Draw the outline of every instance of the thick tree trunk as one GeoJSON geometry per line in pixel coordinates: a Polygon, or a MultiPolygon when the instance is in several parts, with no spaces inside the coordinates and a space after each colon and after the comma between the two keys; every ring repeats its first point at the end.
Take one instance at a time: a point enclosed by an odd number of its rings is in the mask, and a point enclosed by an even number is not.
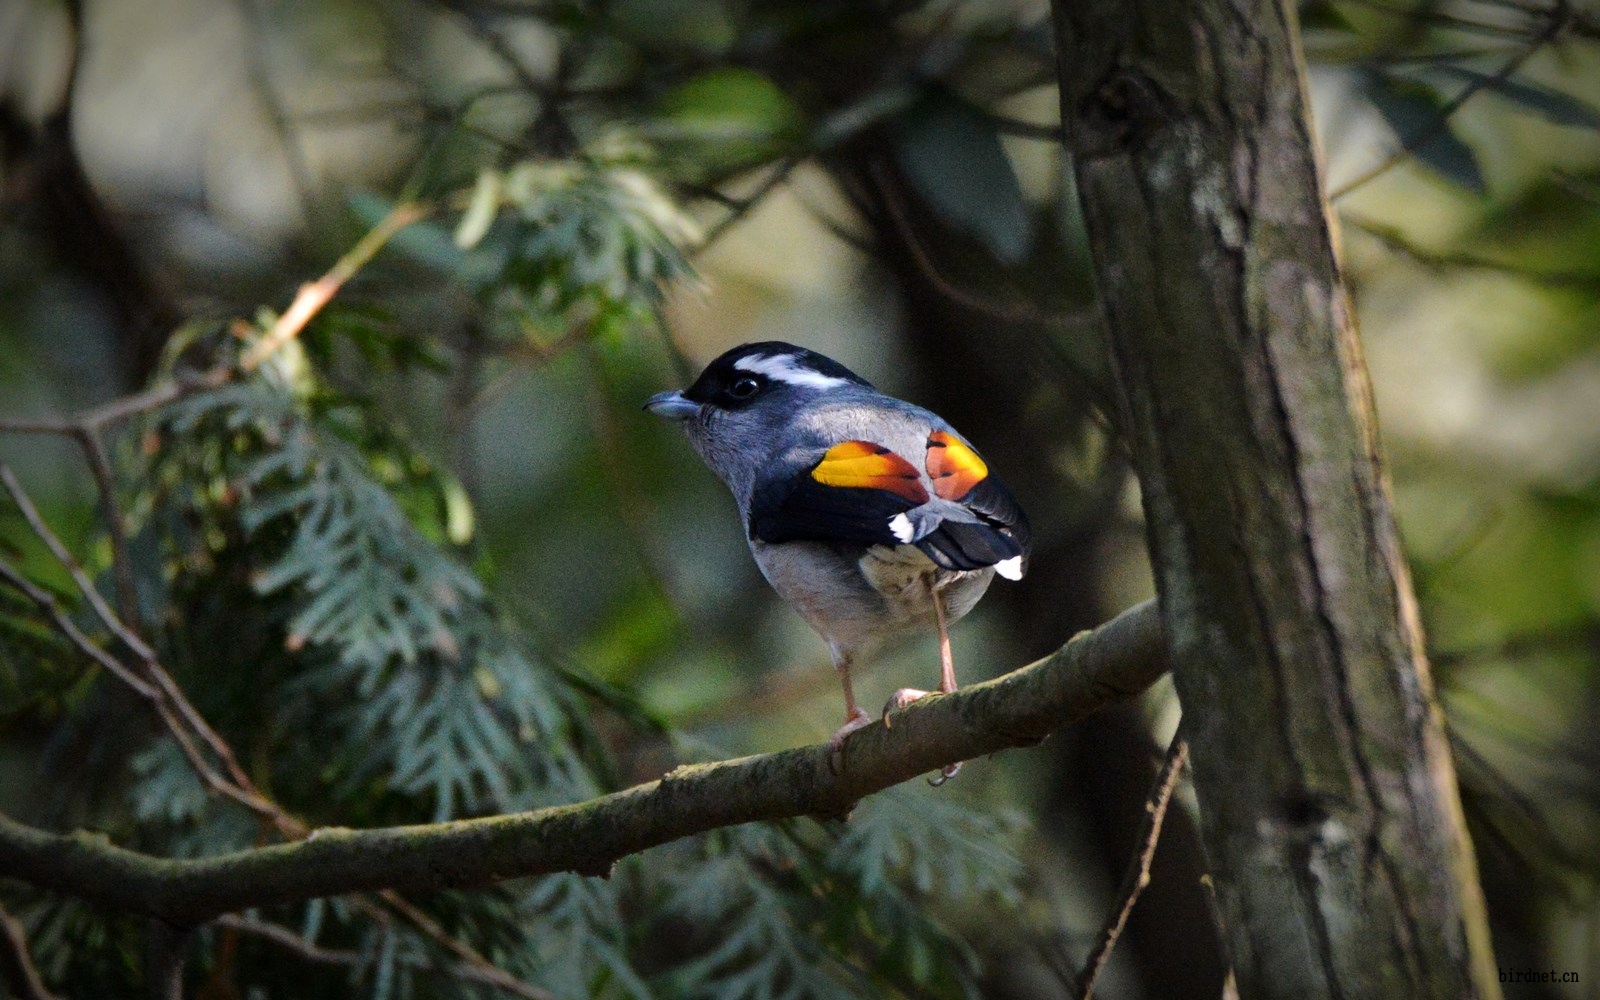
{"type": "Polygon", "coordinates": [[[1244,997],[1490,997],[1498,994],[1482,900],[1376,448],[1366,376],[1323,208],[1291,8],[1273,0],[1058,0],[1055,7],[1063,116],[1093,252],[1125,426],[1135,452],[1177,688],[1184,707],[1204,837],[1231,959],[1244,997]]]}

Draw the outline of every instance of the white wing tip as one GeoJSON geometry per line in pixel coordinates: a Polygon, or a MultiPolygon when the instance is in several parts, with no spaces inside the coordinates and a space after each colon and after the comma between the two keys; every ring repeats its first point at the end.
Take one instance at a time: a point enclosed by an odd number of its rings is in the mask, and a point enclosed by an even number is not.
{"type": "Polygon", "coordinates": [[[888,526],[891,532],[898,541],[903,544],[911,544],[914,534],[914,527],[906,514],[902,512],[890,519],[888,526]]]}
{"type": "Polygon", "coordinates": [[[994,566],[997,573],[1001,576],[1013,581],[1020,581],[1023,576],[1023,557],[1019,555],[1001,561],[994,566]]]}

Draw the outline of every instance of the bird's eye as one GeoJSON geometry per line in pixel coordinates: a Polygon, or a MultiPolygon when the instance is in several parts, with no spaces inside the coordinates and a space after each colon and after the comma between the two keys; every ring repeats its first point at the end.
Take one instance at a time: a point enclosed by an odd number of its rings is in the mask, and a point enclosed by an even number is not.
{"type": "Polygon", "coordinates": [[[733,384],[729,391],[732,396],[737,399],[748,399],[754,396],[760,389],[760,385],[755,379],[747,378],[741,378],[733,384]]]}

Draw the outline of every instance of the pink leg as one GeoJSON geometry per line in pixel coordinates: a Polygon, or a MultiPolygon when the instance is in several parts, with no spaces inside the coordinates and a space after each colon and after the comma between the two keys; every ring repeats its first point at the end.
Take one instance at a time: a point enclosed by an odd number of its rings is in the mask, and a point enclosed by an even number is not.
{"type": "MultiPolygon", "coordinates": [[[[944,694],[955,692],[957,685],[942,592],[935,588],[930,577],[929,582],[930,596],[933,604],[938,635],[941,664],[941,679],[938,691],[944,694]]],[[[890,712],[901,709],[931,693],[917,689],[903,688],[896,691],[884,706],[883,719],[886,727],[890,726],[890,712]]],[[[933,784],[940,784],[952,777],[960,770],[962,763],[958,762],[942,768],[940,779],[933,784]]]]}
{"type": "Polygon", "coordinates": [[[872,723],[871,717],[856,704],[850,676],[851,655],[834,649],[834,664],[843,688],[846,705],[846,719],[844,724],[829,740],[830,751],[829,760],[830,769],[837,773],[833,760],[834,755],[842,752],[844,741],[852,733],[872,723]]]}

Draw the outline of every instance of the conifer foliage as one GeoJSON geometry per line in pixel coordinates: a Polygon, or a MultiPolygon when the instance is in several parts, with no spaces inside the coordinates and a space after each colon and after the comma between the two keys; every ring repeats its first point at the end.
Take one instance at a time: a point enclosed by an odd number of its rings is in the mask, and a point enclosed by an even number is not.
{"type": "MultiPolygon", "coordinates": [[[[449,367],[369,310],[335,301],[300,335],[284,337],[281,316],[176,340],[159,384],[179,387],[116,435],[114,499],[134,528],[125,552],[97,543],[80,553],[108,595],[118,572],[133,574],[136,622],[157,660],[231,748],[269,807],[210,793],[191,753],[106,671],[89,668],[34,606],[13,591],[3,595],[7,683],[20,694],[3,711],[59,727],[63,749],[53,762],[60,789],[33,820],[95,827],[152,854],[196,857],[259,846],[304,828],[434,822],[578,801],[618,787],[607,739],[653,738],[630,712],[613,719],[627,695],[552,659],[495,605],[495,576],[473,547],[471,501],[364,385],[408,371],[449,367]]],[[[1013,906],[1021,873],[1006,847],[1013,829],[925,791],[892,793],[861,807],[849,823],[806,821],[734,829],[623,861],[607,879],[565,874],[418,901],[339,896],[228,917],[199,930],[190,978],[229,983],[243,995],[789,998],[875,996],[886,990],[972,996],[981,971],[973,950],[941,917],[941,901],[972,897],[1013,906]]],[[[397,266],[470,292],[492,337],[511,342],[570,328],[602,343],[644,337],[665,282],[687,279],[695,227],[647,176],[611,152],[482,172],[458,217],[444,211],[398,244],[397,266]]],[[[47,979],[75,996],[135,990],[142,974],[143,925],[81,903],[7,885],[47,979]]],[[[63,589],[57,598],[94,645],[127,659],[115,632],[63,589]]],[[[25,568],[50,587],[61,567],[29,557],[25,568]]]]}

